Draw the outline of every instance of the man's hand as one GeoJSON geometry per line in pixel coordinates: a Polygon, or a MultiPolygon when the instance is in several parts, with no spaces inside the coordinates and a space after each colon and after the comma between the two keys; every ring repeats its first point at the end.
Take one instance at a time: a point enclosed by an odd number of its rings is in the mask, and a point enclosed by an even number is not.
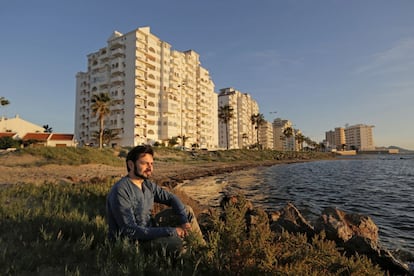
{"type": "Polygon", "coordinates": [[[183,238],[188,235],[189,231],[191,231],[191,225],[190,223],[186,223],[182,225],[181,226],[176,228],[177,233],[178,237],[183,238]]]}

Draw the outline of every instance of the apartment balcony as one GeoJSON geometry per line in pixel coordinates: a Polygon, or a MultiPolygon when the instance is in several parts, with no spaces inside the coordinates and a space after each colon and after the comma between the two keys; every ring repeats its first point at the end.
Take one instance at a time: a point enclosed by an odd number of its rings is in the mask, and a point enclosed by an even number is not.
{"type": "Polygon", "coordinates": [[[111,56],[114,57],[121,57],[125,56],[124,49],[122,48],[118,48],[111,50],[111,56]]]}
{"type": "Polygon", "coordinates": [[[109,85],[108,83],[103,83],[99,85],[99,90],[102,91],[108,89],[109,85]]]}
{"type": "Polygon", "coordinates": [[[138,46],[136,48],[136,52],[142,53],[146,53],[147,51],[145,46],[143,45],[138,46]]]}
{"type": "Polygon", "coordinates": [[[138,71],[146,72],[146,66],[145,66],[141,64],[136,64],[135,68],[137,72],[138,71]]]}
{"type": "MultiPolygon", "coordinates": [[[[145,94],[146,94],[147,88],[147,86],[141,83],[139,83],[135,85],[135,90],[139,92],[141,92],[137,94],[145,94]]],[[[134,93],[136,94],[138,93],[134,93]]]]}
{"type": "Polygon", "coordinates": [[[103,64],[104,64],[109,61],[110,58],[108,54],[107,53],[105,54],[100,56],[100,63],[103,64]]]}
{"type": "Polygon", "coordinates": [[[112,68],[111,71],[111,77],[113,78],[119,76],[124,76],[124,72],[123,68],[117,67],[119,68],[112,68]]]}
{"type": "Polygon", "coordinates": [[[146,69],[147,73],[149,71],[155,71],[157,68],[158,67],[153,64],[147,63],[146,64],[146,69]]]}
{"type": "MultiPolygon", "coordinates": [[[[155,100],[156,97],[156,93],[155,93],[151,91],[147,90],[147,96],[150,98],[154,98],[155,100]]],[[[151,90],[152,90],[156,88],[152,88],[151,90]]]]}
{"type": "Polygon", "coordinates": [[[124,77],[122,76],[115,76],[117,77],[112,77],[111,79],[111,83],[113,84],[117,84],[125,82],[124,81],[124,77]]]}
{"type": "Polygon", "coordinates": [[[195,105],[193,104],[187,104],[186,103],[185,108],[190,111],[195,111],[195,105]]]}
{"type": "Polygon", "coordinates": [[[156,88],[156,81],[155,79],[147,78],[146,77],[145,81],[150,88],[156,88]]]}
{"type": "Polygon", "coordinates": [[[135,126],[138,127],[144,127],[144,124],[146,127],[146,121],[144,119],[140,118],[138,119],[136,118],[134,122],[135,126]]]}
{"type": "Polygon", "coordinates": [[[142,104],[135,104],[135,109],[140,111],[141,112],[145,110],[146,110],[146,106],[142,104]]]}
{"type": "Polygon", "coordinates": [[[144,97],[140,96],[137,95],[135,98],[135,105],[140,104],[138,105],[143,105],[145,104],[145,100],[144,97]]]}
{"type": "Polygon", "coordinates": [[[135,78],[137,80],[143,83],[145,83],[146,79],[145,74],[141,72],[137,72],[135,78]]]}
{"type": "Polygon", "coordinates": [[[149,111],[153,111],[153,112],[157,111],[157,108],[153,102],[149,102],[146,106],[147,110],[149,111]]]}
{"type": "Polygon", "coordinates": [[[198,110],[201,114],[206,116],[210,114],[210,110],[209,109],[205,107],[206,108],[201,108],[198,110]]]}
{"type": "Polygon", "coordinates": [[[113,106],[111,107],[112,111],[117,111],[122,110],[124,109],[124,105],[122,103],[118,103],[118,104],[111,105],[113,106]]]}
{"type": "Polygon", "coordinates": [[[146,59],[146,57],[144,53],[142,52],[137,51],[136,54],[136,59],[139,61],[145,61],[146,59]]]}

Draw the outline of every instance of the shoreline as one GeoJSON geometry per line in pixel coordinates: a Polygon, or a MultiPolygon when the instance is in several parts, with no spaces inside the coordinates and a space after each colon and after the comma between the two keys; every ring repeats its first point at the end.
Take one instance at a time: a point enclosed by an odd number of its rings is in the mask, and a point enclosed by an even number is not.
{"type": "Polygon", "coordinates": [[[258,162],[250,162],[246,161],[230,163],[228,162],[219,162],[215,161],[207,163],[194,164],[182,163],[175,163],[173,164],[169,163],[157,164],[152,179],[156,184],[163,186],[175,187],[178,184],[184,181],[192,180],[205,177],[218,175],[248,169],[263,167],[268,167],[277,165],[307,162],[318,161],[321,159],[305,159],[295,158],[297,159],[283,160],[269,160],[258,162]]]}
{"type": "MultiPolygon", "coordinates": [[[[18,164],[12,160],[9,162],[3,162],[0,166],[0,185],[27,184],[62,183],[80,184],[85,183],[98,183],[112,179],[116,180],[127,174],[125,166],[113,166],[101,164],[64,165],[52,164],[47,164],[38,166],[34,165],[35,159],[24,163],[21,159],[18,164]]],[[[198,161],[194,162],[188,161],[155,161],[154,172],[152,179],[155,183],[161,186],[174,187],[179,183],[184,181],[189,180],[252,168],[274,166],[274,165],[317,161],[326,159],[317,158],[297,157],[295,158],[286,158],[278,160],[248,161],[235,161],[231,162],[215,161],[198,161]]],[[[334,158],[327,160],[336,160],[334,158]]]]}

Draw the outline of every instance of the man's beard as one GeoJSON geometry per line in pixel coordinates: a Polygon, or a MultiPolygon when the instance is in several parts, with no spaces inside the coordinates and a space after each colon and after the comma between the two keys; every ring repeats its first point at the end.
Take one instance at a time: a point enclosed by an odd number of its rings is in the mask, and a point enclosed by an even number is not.
{"type": "Polygon", "coordinates": [[[134,175],[138,178],[145,180],[149,178],[149,176],[146,176],[139,173],[138,168],[135,164],[134,166],[134,175]]]}

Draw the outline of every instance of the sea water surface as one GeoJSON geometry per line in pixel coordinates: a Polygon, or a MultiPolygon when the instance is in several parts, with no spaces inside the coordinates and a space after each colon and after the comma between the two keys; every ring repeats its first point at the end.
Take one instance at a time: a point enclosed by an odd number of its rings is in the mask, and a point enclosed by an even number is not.
{"type": "Polygon", "coordinates": [[[314,161],[310,162],[278,165],[270,167],[264,167],[230,173],[185,182],[180,186],[186,193],[203,204],[217,207],[224,192],[236,193],[241,192],[257,206],[262,207],[268,211],[280,210],[288,202],[292,202],[310,222],[317,217],[325,207],[336,207],[349,213],[357,213],[370,216],[379,228],[380,243],[389,250],[401,250],[414,253],[414,155],[407,155],[403,154],[391,155],[360,155],[349,157],[340,157],[334,160],[314,161]]]}

